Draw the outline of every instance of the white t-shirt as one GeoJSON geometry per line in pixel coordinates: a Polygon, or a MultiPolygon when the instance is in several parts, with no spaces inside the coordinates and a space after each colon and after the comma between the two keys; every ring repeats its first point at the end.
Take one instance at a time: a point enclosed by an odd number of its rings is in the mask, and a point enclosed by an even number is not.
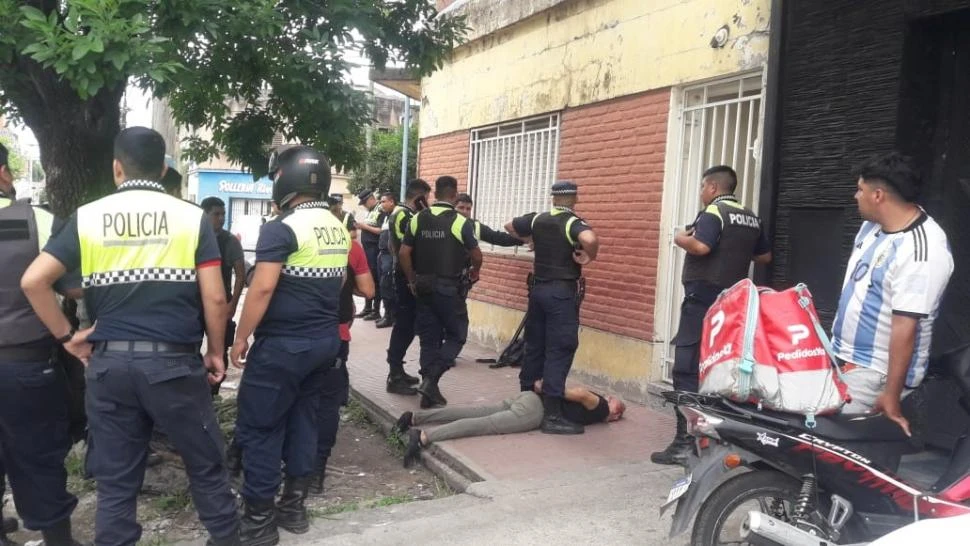
{"type": "Polygon", "coordinates": [[[884,373],[888,372],[892,314],[901,314],[919,318],[914,350],[906,380],[906,387],[913,388],[921,383],[928,364],[933,322],[937,315],[941,298],[954,267],[946,235],[937,223],[925,214],[904,231],[890,233],[883,232],[878,224],[865,221],[856,236],[854,249],[847,268],[838,310],[833,329],[833,343],[837,356],[843,360],[884,373]]]}

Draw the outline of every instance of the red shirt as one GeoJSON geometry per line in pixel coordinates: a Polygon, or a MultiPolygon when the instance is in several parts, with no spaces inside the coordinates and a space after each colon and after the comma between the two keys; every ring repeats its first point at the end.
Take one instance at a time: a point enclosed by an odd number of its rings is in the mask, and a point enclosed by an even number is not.
{"type": "MultiPolygon", "coordinates": [[[[356,240],[352,240],[352,245],[349,253],[348,262],[351,276],[364,275],[370,273],[369,267],[365,253],[360,243],[356,240]]],[[[351,340],[350,329],[351,322],[346,322],[339,325],[340,340],[349,342],[351,340]]],[[[353,277],[347,281],[352,287],[354,282],[353,277]]],[[[350,302],[350,306],[354,305],[353,300],[351,295],[350,302]]]]}

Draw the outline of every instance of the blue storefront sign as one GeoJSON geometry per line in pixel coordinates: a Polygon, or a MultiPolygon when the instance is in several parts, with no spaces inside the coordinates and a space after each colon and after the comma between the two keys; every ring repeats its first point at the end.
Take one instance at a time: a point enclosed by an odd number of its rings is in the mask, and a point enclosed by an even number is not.
{"type": "Polygon", "coordinates": [[[266,176],[254,181],[250,173],[219,171],[197,171],[196,175],[198,179],[198,188],[196,194],[196,203],[201,203],[205,198],[215,196],[226,202],[227,226],[232,224],[234,220],[233,216],[265,216],[270,214],[270,203],[272,192],[272,183],[266,176]]]}

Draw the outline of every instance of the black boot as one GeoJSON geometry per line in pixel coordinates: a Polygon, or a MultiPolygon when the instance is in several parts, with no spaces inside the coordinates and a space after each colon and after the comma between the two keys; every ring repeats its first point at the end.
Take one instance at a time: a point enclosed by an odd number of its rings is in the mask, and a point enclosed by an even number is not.
{"type": "Polygon", "coordinates": [[[409,431],[408,444],[403,459],[404,468],[409,468],[420,459],[420,453],[422,448],[424,447],[421,441],[422,430],[418,429],[412,429],[409,431]]]}
{"type": "Polygon", "coordinates": [[[219,538],[209,537],[206,542],[206,546],[241,546],[241,541],[238,530],[234,534],[224,538],[219,538]]]}
{"type": "Polygon", "coordinates": [[[692,437],[688,435],[686,419],[682,415],[679,410],[675,410],[676,418],[676,430],[675,437],[665,450],[652,453],[650,459],[654,464],[669,465],[682,465],[686,463],[687,458],[693,447],[693,441],[692,437]]]}
{"type": "Polygon", "coordinates": [[[306,476],[301,478],[286,477],[283,492],[277,504],[278,527],[295,534],[303,534],[309,532],[309,521],[305,506],[310,478],[306,476]]]}
{"type": "Polygon", "coordinates": [[[417,388],[417,392],[422,395],[422,402],[421,407],[424,408],[447,405],[447,401],[442,395],[438,386],[439,381],[444,372],[442,371],[430,372],[425,374],[421,383],[417,388]]]}
{"type": "Polygon", "coordinates": [[[585,432],[583,425],[572,422],[563,417],[561,410],[562,398],[543,395],[544,416],[541,425],[541,432],[548,434],[569,435],[581,434],[585,432]]]}
{"type": "Polygon", "coordinates": [[[386,392],[394,394],[405,395],[414,395],[418,393],[407,379],[402,367],[400,368],[392,368],[386,383],[386,392]]]}
{"type": "Polygon", "coordinates": [[[384,317],[377,320],[375,324],[375,328],[386,328],[391,327],[395,324],[395,319],[391,313],[386,312],[384,317]]]}
{"type": "Polygon", "coordinates": [[[51,527],[41,531],[45,546],[80,546],[80,543],[75,540],[72,535],[71,522],[69,518],[65,518],[51,527]]]}
{"type": "Polygon", "coordinates": [[[366,300],[365,305],[363,310],[354,315],[355,318],[361,318],[368,315],[372,312],[372,300],[366,300]]]}
{"type": "Polygon", "coordinates": [[[319,460],[313,475],[311,475],[308,490],[311,496],[324,496],[324,482],[326,469],[328,458],[324,457],[319,460]]]}
{"type": "Polygon", "coordinates": [[[242,546],[272,546],[279,543],[279,535],[277,527],[276,507],[273,500],[258,502],[251,502],[246,500],[240,528],[240,537],[242,546]]]}
{"type": "Polygon", "coordinates": [[[412,385],[416,385],[420,383],[420,379],[405,372],[402,367],[401,371],[401,375],[408,384],[412,385]]]}

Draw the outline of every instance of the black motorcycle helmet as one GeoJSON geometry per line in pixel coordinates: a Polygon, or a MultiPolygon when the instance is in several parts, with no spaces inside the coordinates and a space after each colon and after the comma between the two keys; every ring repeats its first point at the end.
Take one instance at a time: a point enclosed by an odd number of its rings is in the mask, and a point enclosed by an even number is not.
{"type": "Polygon", "coordinates": [[[278,148],[270,155],[268,173],[269,178],[273,181],[272,199],[280,209],[285,208],[287,203],[298,195],[311,195],[318,199],[329,193],[331,181],[331,172],[329,163],[325,156],[308,146],[296,145],[285,145],[278,148]]]}

